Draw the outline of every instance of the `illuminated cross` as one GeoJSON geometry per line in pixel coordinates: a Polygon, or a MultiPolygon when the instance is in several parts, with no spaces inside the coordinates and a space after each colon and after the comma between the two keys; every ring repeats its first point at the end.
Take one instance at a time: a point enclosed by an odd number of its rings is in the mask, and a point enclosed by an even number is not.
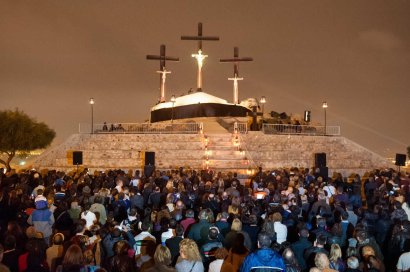
{"type": "Polygon", "coordinates": [[[159,101],[160,103],[165,102],[165,88],[166,74],[168,74],[172,72],[167,70],[165,66],[166,60],[171,61],[179,61],[179,58],[175,57],[167,57],[165,53],[166,49],[166,45],[161,45],[160,48],[160,55],[148,55],[145,57],[149,60],[160,60],[160,70],[156,72],[161,74],[160,75],[160,96],[159,101]]]}
{"type": "Polygon", "coordinates": [[[253,61],[253,59],[249,57],[239,58],[239,51],[238,47],[234,47],[234,58],[230,59],[220,59],[220,62],[234,62],[234,77],[232,78],[228,78],[228,80],[232,80],[233,82],[233,103],[235,104],[239,104],[239,99],[238,82],[239,80],[243,80],[244,79],[237,76],[239,76],[239,72],[238,65],[239,67],[239,62],[248,61],[253,61]]]}
{"type": "Polygon", "coordinates": [[[202,54],[202,41],[219,41],[219,37],[215,36],[203,36],[202,33],[202,23],[198,23],[198,35],[196,36],[181,36],[181,40],[194,40],[198,41],[198,53],[196,54],[192,54],[192,58],[193,56],[197,61],[198,66],[197,81],[197,91],[201,91],[202,89],[202,68],[204,60],[207,56],[202,54]]]}

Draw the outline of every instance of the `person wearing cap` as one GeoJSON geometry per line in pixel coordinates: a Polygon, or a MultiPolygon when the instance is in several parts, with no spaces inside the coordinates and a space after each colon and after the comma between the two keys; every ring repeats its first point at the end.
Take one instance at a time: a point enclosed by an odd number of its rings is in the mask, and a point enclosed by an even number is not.
{"type": "Polygon", "coordinates": [[[48,209],[47,200],[45,200],[44,196],[40,197],[39,195],[38,197],[38,201],[35,201],[35,204],[36,208],[32,213],[27,220],[27,224],[34,226],[35,230],[39,232],[42,232],[43,234],[44,239],[47,245],[49,244],[49,239],[52,233],[52,227],[54,223],[54,216],[52,212],[48,209]]]}
{"type": "Polygon", "coordinates": [[[222,248],[223,244],[219,241],[218,237],[220,232],[218,228],[215,226],[211,226],[208,231],[208,239],[200,248],[200,252],[204,261],[204,265],[206,269],[209,265],[209,263],[215,260],[215,252],[218,248],[222,248]]]}

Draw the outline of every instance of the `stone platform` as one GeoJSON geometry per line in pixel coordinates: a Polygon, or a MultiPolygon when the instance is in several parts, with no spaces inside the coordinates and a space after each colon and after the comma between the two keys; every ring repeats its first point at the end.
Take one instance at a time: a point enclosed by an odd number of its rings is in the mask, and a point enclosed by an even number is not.
{"type": "Polygon", "coordinates": [[[144,164],[144,157],[145,151],[155,151],[156,168],[163,170],[181,167],[195,169],[204,169],[208,167],[220,171],[235,171],[245,174],[261,165],[265,169],[269,169],[285,167],[298,167],[309,168],[313,166],[315,153],[326,153],[329,175],[336,171],[346,175],[354,172],[361,174],[374,168],[387,167],[393,167],[390,163],[377,154],[342,136],[313,136],[291,135],[266,135],[261,132],[250,132],[243,134],[233,134],[214,122],[204,125],[204,133],[194,134],[75,134],[70,137],[62,144],[45,152],[37,158],[33,165],[37,168],[57,169],[66,171],[77,167],[72,164],[72,151],[83,151],[83,166],[93,170],[122,169],[142,169],[144,164]]]}

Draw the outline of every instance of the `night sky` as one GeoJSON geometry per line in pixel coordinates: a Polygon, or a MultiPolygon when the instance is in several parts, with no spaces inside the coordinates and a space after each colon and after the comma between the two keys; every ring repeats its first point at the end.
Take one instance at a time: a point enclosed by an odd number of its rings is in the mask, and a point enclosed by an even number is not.
{"type": "Polygon", "coordinates": [[[196,35],[198,21],[202,22],[204,35],[220,36],[219,42],[204,42],[203,52],[210,56],[205,60],[203,90],[232,102],[232,81],[226,80],[233,75],[233,65],[219,63],[219,59],[233,57],[233,46],[238,46],[240,56],[253,57],[254,61],[241,64],[238,73],[246,79],[239,84],[240,99],[266,96],[265,110],[301,114],[307,109],[312,110],[312,121],[323,123],[322,101],[328,101],[327,125],[341,125],[342,135],[386,157],[394,157],[395,153],[405,153],[410,141],[410,0],[376,0],[292,1],[288,0],[176,1],[105,1],[99,0],[21,1],[0,1],[0,110],[17,108],[56,129],[57,137],[54,144],[60,143],[78,130],[78,123],[90,122],[89,98],[94,97],[95,123],[111,123],[142,122],[148,119],[150,109],[157,101],[159,94],[158,62],[145,60],[146,54],[158,54],[160,44],[166,44],[168,55],[182,58],[179,63],[167,63],[167,69],[173,72],[167,78],[167,101],[172,94],[181,95],[196,87],[196,64],[190,55],[196,51],[197,42],[180,40],[180,35],[196,35]]]}

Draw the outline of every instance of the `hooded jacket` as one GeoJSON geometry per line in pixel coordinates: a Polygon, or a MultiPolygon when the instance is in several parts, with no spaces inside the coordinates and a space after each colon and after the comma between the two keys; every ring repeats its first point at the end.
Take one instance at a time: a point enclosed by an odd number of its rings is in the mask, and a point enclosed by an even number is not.
{"type": "Polygon", "coordinates": [[[263,271],[276,271],[280,270],[285,271],[285,265],[282,257],[275,251],[269,248],[263,248],[249,254],[245,259],[240,269],[241,272],[247,272],[252,271],[250,272],[263,271]]]}
{"type": "Polygon", "coordinates": [[[43,209],[38,209],[34,210],[30,216],[27,221],[30,225],[33,225],[37,232],[42,232],[44,237],[50,237],[52,233],[52,227],[54,223],[54,218],[53,214],[49,209],[45,208],[43,209]]]}

